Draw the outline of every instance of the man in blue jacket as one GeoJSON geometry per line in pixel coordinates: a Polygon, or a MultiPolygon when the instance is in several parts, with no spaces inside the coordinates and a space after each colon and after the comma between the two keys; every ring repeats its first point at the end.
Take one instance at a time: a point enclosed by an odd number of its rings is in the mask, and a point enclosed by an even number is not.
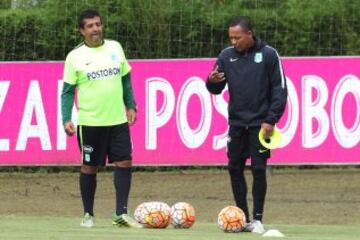
{"type": "Polygon", "coordinates": [[[214,69],[210,74],[206,86],[210,93],[220,94],[227,84],[229,93],[228,117],[229,127],[227,153],[229,161],[228,166],[233,193],[236,203],[245,213],[247,222],[245,230],[264,234],[265,229],[262,223],[265,198],[267,188],[266,173],[267,160],[270,156],[270,150],[263,147],[260,143],[258,137],[259,130],[263,128],[265,140],[271,136],[275,125],[279,120],[283,113],[286,105],[287,97],[286,81],[279,56],[276,50],[255,36],[250,17],[236,17],[230,24],[228,30],[229,36],[232,46],[224,49],[218,56],[214,69]],[[253,222],[250,221],[247,199],[247,186],[244,174],[245,162],[251,156],[251,167],[253,178],[252,192],[253,196],[253,222]]]}

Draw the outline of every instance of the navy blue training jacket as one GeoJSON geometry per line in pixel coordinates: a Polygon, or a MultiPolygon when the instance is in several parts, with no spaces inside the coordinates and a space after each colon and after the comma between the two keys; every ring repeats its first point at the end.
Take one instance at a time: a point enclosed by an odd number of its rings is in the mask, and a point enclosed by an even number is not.
{"type": "Polygon", "coordinates": [[[274,124],[278,122],[284,111],[287,99],[287,92],[286,81],[279,56],[276,50],[257,38],[255,38],[254,44],[251,48],[244,52],[239,52],[233,47],[229,47],[225,49],[220,53],[216,62],[218,66],[219,72],[224,72],[226,80],[220,83],[212,83],[208,80],[206,84],[208,91],[214,94],[220,94],[227,83],[229,92],[229,103],[228,107],[229,117],[229,125],[234,126],[243,126],[248,127],[255,126],[259,126],[264,122],[274,124]]]}

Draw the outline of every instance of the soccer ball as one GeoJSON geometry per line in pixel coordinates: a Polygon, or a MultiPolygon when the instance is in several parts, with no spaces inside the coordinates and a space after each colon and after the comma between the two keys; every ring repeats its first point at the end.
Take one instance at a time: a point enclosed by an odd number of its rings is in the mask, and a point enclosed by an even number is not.
{"type": "Polygon", "coordinates": [[[176,228],[190,228],[194,223],[196,218],[195,215],[195,211],[194,207],[190,204],[185,202],[179,202],[174,204],[171,208],[171,224],[176,228]]]}
{"type": "Polygon", "coordinates": [[[235,206],[227,206],[221,210],[218,216],[218,224],[220,228],[221,229],[225,232],[241,232],[244,227],[246,220],[246,218],[244,212],[239,208],[235,206]]]}
{"type": "Polygon", "coordinates": [[[145,227],[146,227],[147,223],[145,220],[145,217],[147,213],[148,212],[147,207],[150,203],[151,202],[144,202],[137,206],[134,212],[134,217],[137,222],[141,224],[145,227]]]}
{"type": "Polygon", "coordinates": [[[149,228],[166,228],[169,224],[171,219],[170,214],[170,208],[166,203],[160,202],[144,202],[139,205],[135,210],[134,215],[136,221],[144,226],[144,227],[149,228]]]}

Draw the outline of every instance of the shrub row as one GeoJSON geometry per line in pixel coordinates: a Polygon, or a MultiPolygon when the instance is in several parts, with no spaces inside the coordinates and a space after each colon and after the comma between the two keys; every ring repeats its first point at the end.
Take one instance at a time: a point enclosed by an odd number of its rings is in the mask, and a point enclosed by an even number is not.
{"type": "Polygon", "coordinates": [[[5,0],[0,10],[0,61],[41,60],[63,60],[69,50],[78,44],[82,39],[78,32],[77,25],[77,17],[80,11],[90,7],[98,9],[102,14],[107,38],[115,39],[120,41],[130,59],[171,58],[215,57],[221,49],[228,45],[227,30],[228,21],[234,16],[241,15],[248,15],[253,17],[256,35],[278,49],[281,55],[288,56],[345,55],[360,55],[360,5],[357,0],[315,0],[311,1],[295,0],[180,0],[80,0],[68,1],[50,0],[39,0],[36,6],[10,9],[5,0]]]}

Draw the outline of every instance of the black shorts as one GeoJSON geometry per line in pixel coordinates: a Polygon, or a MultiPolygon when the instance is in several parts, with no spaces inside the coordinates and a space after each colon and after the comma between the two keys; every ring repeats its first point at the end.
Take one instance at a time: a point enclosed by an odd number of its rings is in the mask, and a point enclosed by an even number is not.
{"type": "Polygon", "coordinates": [[[270,150],[262,146],[258,138],[259,130],[260,132],[261,127],[242,127],[230,126],[228,136],[227,151],[227,155],[230,161],[232,160],[245,159],[251,157],[252,162],[258,160],[262,161],[267,160],[270,156],[270,150]]]}
{"type": "Polygon", "coordinates": [[[112,163],[115,161],[132,160],[132,146],[130,138],[129,126],[127,122],[122,124],[113,126],[78,126],[78,132],[77,137],[79,146],[82,156],[82,162],[84,165],[95,166],[104,166],[106,162],[106,157],[108,157],[108,162],[112,163]]]}

